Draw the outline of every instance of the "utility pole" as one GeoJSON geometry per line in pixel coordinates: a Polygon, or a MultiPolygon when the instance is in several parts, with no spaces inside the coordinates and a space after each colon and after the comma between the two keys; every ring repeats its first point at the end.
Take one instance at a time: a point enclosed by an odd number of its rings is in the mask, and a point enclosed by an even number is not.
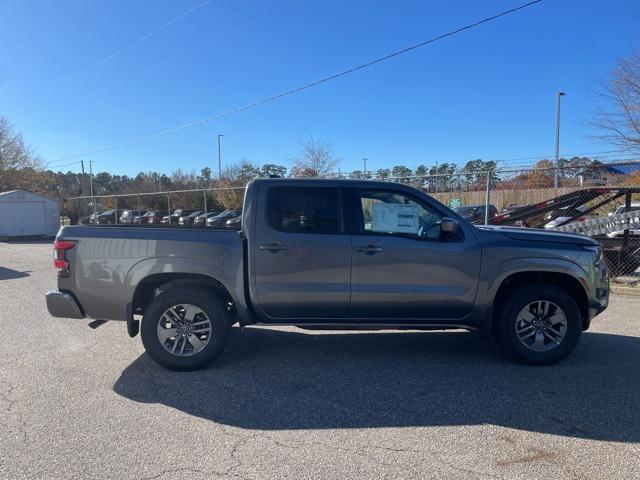
{"type": "Polygon", "coordinates": [[[85,161],[81,160],[81,167],[82,175],[81,180],[82,196],[84,196],[86,195],[84,177],[85,177],[84,162],[85,161]]]}
{"type": "Polygon", "coordinates": [[[566,94],[563,92],[557,92],[556,119],[556,129],[555,152],[555,157],[554,180],[554,188],[558,188],[558,176],[559,158],[560,126],[560,113],[561,97],[566,94]]]}
{"type": "Polygon", "coordinates": [[[219,180],[219,188],[221,185],[222,176],[221,165],[221,137],[225,136],[222,134],[217,134],[217,138],[218,156],[218,164],[219,176],[218,174],[219,180]]]}
{"type": "Polygon", "coordinates": [[[93,180],[92,165],[93,161],[91,160],[89,161],[90,181],[90,194],[92,198],[92,205],[93,209],[94,221],[96,221],[96,212],[97,214],[93,187],[93,180]]]}

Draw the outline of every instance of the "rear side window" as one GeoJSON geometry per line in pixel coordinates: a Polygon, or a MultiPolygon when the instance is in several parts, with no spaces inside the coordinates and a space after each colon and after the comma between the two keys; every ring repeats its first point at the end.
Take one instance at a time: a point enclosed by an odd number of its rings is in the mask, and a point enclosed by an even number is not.
{"type": "Polygon", "coordinates": [[[340,233],[338,191],[334,188],[276,187],[272,187],[269,191],[268,214],[268,222],[271,227],[279,231],[295,233],[320,233],[331,234],[340,233]]]}

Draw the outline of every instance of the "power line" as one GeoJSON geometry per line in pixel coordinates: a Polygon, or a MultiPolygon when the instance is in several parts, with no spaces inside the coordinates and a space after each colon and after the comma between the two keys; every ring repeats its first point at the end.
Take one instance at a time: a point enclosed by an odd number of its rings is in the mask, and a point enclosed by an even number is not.
{"type": "MultiPolygon", "coordinates": [[[[185,17],[203,7],[213,0],[205,0],[159,27],[147,33],[139,38],[110,54],[91,64],[72,75],[71,75],[70,79],[75,79],[94,69],[96,67],[120,55],[153,36],[159,33],[180,20],[185,17]]],[[[30,115],[32,113],[50,104],[52,100],[39,103],[38,105],[31,110],[19,116],[19,118],[30,115]]],[[[52,96],[57,99],[57,94],[52,96]]]]}
{"type": "MultiPolygon", "coordinates": [[[[60,96],[57,96],[49,101],[42,103],[37,107],[21,116],[27,116],[54,103],[58,103],[71,96],[87,90],[117,75],[124,70],[134,66],[191,36],[205,29],[221,22],[226,18],[236,13],[246,7],[255,2],[257,0],[249,0],[236,8],[218,17],[175,39],[168,42],[149,53],[139,56],[131,61],[116,69],[84,85],[80,85],[60,96]]],[[[202,48],[227,37],[263,19],[263,16],[255,20],[244,24],[239,27],[228,32],[220,35],[200,45],[195,48],[189,49],[180,54],[169,59],[142,70],[133,75],[129,80],[137,78],[149,72],[179,59],[202,48]]],[[[115,84],[122,83],[122,81],[115,84]]]]}
{"type": "Polygon", "coordinates": [[[225,33],[219,35],[196,46],[168,59],[154,65],[148,67],[135,75],[134,79],[149,72],[165,66],[206,47],[230,36],[261,21],[270,15],[273,11],[279,9],[275,9],[269,11],[260,17],[245,23],[225,33]]]}
{"type": "Polygon", "coordinates": [[[233,109],[176,127],[126,141],[118,144],[114,144],[84,153],[62,157],[57,160],[64,160],[77,158],[125,147],[134,144],[153,139],[206,123],[266,104],[342,77],[385,61],[462,32],[471,29],[526,8],[541,2],[543,0],[534,0],[520,6],[502,12],[432,38],[362,64],[298,87],[233,109]]]}
{"type": "Polygon", "coordinates": [[[208,4],[212,0],[205,0],[164,24],[114,52],[88,66],[76,74],[75,76],[80,76],[98,66],[123,53],[153,36],[159,33],[180,20],[208,4]]]}

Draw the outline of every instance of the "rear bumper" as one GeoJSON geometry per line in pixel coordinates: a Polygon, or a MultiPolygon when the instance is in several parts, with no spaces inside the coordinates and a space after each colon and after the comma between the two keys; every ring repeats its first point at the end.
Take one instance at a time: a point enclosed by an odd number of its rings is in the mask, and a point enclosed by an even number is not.
{"type": "Polygon", "coordinates": [[[67,293],[56,291],[51,291],[46,294],[46,300],[47,308],[50,314],[55,317],[72,318],[79,318],[77,319],[86,318],[80,306],[73,296],[67,293]]]}

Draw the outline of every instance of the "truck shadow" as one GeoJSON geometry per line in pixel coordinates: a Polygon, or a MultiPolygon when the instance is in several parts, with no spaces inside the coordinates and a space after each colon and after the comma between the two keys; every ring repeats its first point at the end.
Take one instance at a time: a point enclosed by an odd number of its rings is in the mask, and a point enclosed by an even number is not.
{"type": "Polygon", "coordinates": [[[316,429],[475,425],[485,423],[547,434],[622,442],[640,442],[640,338],[598,333],[585,333],[576,351],[565,361],[551,367],[526,367],[503,358],[494,345],[467,333],[338,333],[316,335],[288,330],[247,329],[242,333],[235,327],[227,350],[210,369],[198,372],[176,373],[159,368],[145,353],[125,369],[113,387],[116,393],[138,402],[162,404],[218,423],[249,429],[316,429]]]}
{"type": "Polygon", "coordinates": [[[8,237],[4,237],[0,236],[0,243],[15,244],[53,244],[54,238],[56,237],[52,237],[46,236],[39,235],[35,236],[26,236],[8,237]]]}
{"type": "Polygon", "coordinates": [[[30,276],[31,270],[24,271],[20,271],[0,266],[0,281],[3,280],[15,279],[22,278],[30,276]]]}

